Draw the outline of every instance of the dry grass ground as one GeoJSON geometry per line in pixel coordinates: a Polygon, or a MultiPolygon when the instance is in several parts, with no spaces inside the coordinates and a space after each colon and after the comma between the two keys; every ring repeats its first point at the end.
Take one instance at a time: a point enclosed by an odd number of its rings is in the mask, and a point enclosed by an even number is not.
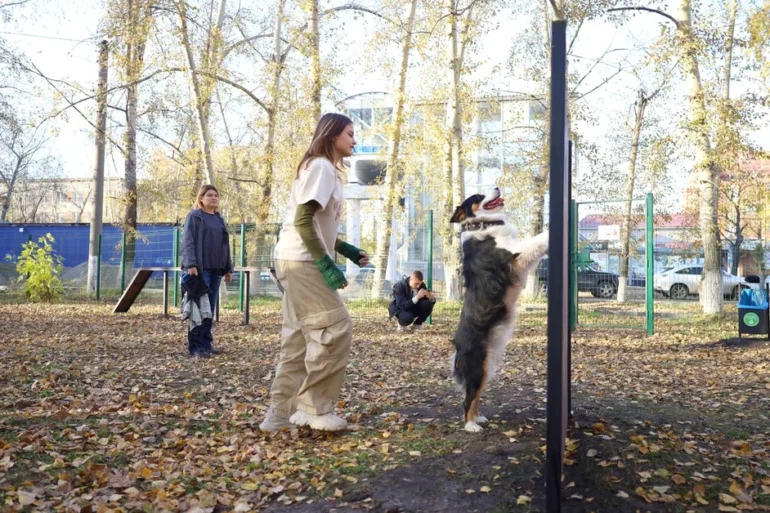
{"type": "MultiPolygon", "coordinates": [[[[278,303],[255,304],[250,326],[242,326],[235,311],[226,311],[214,338],[225,353],[213,360],[188,360],[184,328],[178,320],[161,318],[155,305],[140,305],[125,315],[111,315],[109,305],[79,303],[48,306],[0,304],[0,511],[280,511],[315,512],[355,510],[449,512],[539,511],[544,503],[542,469],[544,460],[546,335],[543,305],[523,313],[499,374],[482,400],[482,411],[492,422],[482,434],[465,433],[461,423],[461,397],[447,376],[453,325],[441,322],[421,334],[398,335],[382,316],[357,315],[351,361],[338,408],[353,427],[347,434],[330,435],[303,430],[269,436],[259,432],[279,345],[280,315],[278,303]]],[[[657,335],[605,327],[623,319],[623,311],[608,303],[582,316],[591,327],[579,330],[574,340],[573,405],[575,425],[570,432],[564,487],[566,512],[770,510],[770,342],[736,340],[735,312],[718,319],[703,319],[693,311],[658,323],[657,335]]]]}

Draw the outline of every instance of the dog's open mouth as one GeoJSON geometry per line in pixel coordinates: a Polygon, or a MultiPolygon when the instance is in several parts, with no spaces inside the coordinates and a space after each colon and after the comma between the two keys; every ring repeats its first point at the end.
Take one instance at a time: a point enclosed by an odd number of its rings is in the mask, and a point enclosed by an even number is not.
{"type": "Polygon", "coordinates": [[[502,197],[498,197],[493,200],[486,203],[483,207],[486,210],[491,210],[499,207],[504,205],[504,201],[502,197]]]}

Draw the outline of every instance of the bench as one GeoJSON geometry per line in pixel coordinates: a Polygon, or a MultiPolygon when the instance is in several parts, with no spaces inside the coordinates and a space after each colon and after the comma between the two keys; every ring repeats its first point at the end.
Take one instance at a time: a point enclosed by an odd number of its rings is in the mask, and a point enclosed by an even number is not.
{"type": "MultiPolygon", "coordinates": [[[[169,297],[168,293],[169,283],[169,273],[180,272],[180,268],[170,267],[144,267],[138,269],[131,282],[114,308],[112,313],[124,313],[128,311],[148,281],[153,272],[160,272],[164,273],[163,284],[163,316],[168,318],[169,297]]],[[[250,297],[248,292],[252,273],[257,273],[258,278],[261,272],[266,272],[282,294],[284,290],[273,267],[235,267],[234,272],[242,273],[245,280],[245,300],[243,312],[243,320],[245,325],[249,324],[250,317],[249,310],[250,297]]],[[[214,319],[219,322],[219,302],[217,303],[214,319]]]]}
{"type": "MultiPolygon", "coordinates": [[[[244,282],[245,298],[243,312],[243,320],[245,325],[248,325],[250,320],[249,307],[250,302],[249,287],[252,273],[257,273],[258,278],[262,272],[267,272],[270,278],[282,294],[284,293],[284,289],[277,277],[275,268],[271,267],[235,267],[233,271],[243,273],[244,277],[244,282]]],[[[217,313],[217,320],[218,318],[218,311],[217,313]]]]}

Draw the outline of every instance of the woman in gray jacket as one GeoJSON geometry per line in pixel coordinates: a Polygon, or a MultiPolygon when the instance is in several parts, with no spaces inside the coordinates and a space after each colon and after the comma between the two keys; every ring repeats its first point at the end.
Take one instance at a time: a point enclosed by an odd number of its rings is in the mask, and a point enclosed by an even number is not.
{"type": "MultiPolygon", "coordinates": [[[[223,275],[226,283],[231,283],[233,268],[227,227],[221,215],[217,212],[219,204],[219,192],[213,185],[203,185],[198,192],[196,206],[186,217],[182,242],[182,267],[185,272],[182,278],[183,283],[195,276],[202,279],[207,288],[211,312],[215,311],[220,284],[223,275]]],[[[188,346],[191,357],[208,358],[221,352],[212,347],[212,318],[205,318],[200,326],[188,331],[188,346]]]]}

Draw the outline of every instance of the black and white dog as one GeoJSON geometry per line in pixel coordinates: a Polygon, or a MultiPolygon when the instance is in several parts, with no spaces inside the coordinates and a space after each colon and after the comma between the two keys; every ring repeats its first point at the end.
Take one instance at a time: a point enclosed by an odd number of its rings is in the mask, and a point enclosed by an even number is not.
{"type": "Polygon", "coordinates": [[[479,401],[482,390],[493,376],[507,344],[512,336],[516,314],[516,304],[527,280],[527,274],[535,268],[548,249],[548,231],[529,239],[519,240],[515,228],[508,223],[502,210],[504,201],[496,187],[486,195],[478,194],[469,197],[455,211],[450,221],[462,224],[463,274],[465,286],[465,297],[459,326],[453,341],[456,350],[452,358],[452,372],[457,383],[465,389],[464,410],[465,431],[479,432],[487,419],[479,413],[479,401]]]}

